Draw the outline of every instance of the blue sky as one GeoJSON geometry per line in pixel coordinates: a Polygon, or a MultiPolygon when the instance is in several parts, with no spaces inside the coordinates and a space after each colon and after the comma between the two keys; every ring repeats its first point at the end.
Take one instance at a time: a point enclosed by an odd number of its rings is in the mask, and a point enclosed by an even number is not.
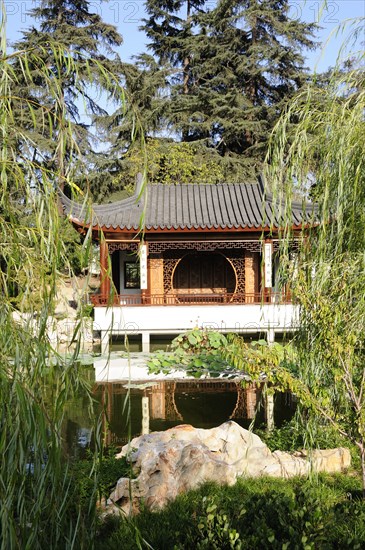
{"type": "MultiPolygon", "coordinates": [[[[365,0],[327,0],[327,7],[323,9],[323,0],[290,0],[291,13],[293,17],[300,17],[303,21],[314,22],[321,16],[320,24],[322,28],[319,35],[319,40],[325,42],[332,33],[332,38],[323,52],[304,52],[307,56],[307,63],[310,68],[321,71],[335,64],[339,49],[344,37],[342,32],[335,36],[337,27],[345,20],[357,17],[365,17],[365,0]]],[[[124,39],[124,43],[119,52],[123,60],[128,61],[132,55],[140,53],[146,49],[146,36],[139,30],[144,14],[144,0],[111,0],[107,2],[100,2],[100,0],[91,0],[90,4],[92,10],[101,14],[104,20],[117,26],[124,39]]],[[[28,13],[38,0],[4,0],[7,17],[7,34],[8,40],[12,41],[20,36],[20,32],[27,29],[33,22],[28,13]]],[[[211,0],[212,6],[216,4],[215,0],[211,0]]],[[[363,39],[365,42],[365,30],[363,39]]]]}

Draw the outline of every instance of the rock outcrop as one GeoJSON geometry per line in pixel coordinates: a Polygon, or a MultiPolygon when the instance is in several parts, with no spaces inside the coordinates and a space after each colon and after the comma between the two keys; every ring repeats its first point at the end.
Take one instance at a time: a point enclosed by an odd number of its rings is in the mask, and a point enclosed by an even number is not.
{"type": "MultiPolygon", "coordinates": [[[[60,352],[71,351],[75,346],[75,339],[80,343],[80,350],[83,352],[92,352],[94,343],[100,343],[100,340],[95,340],[93,329],[93,320],[89,317],[83,317],[79,318],[79,307],[81,302],[85,299],[87,292],[87,288],[90,288],[91,282],[95,285],[95,278],[87,278],[81,276],[77,278],[68,278],[59,282],[57,294],[55,298],[55,305],[53,315],[47,318],[46,333],[50,342],[54,349],[60,352]]],[[[21,326],[26,330],[32,332],[36,338],[39,331],[39,321],[36,317],[29,313],[22,313],[15,310],[12,315],[14,322],[21,326]]]]}
{"type": "Polygon", "coordinates": [[[317,450],[310,454],[297,452],[293,454],[279,451],[271,452],[258,436],[242,428],[232,420],[216,428],[206,430],[193,428],[189,425],[183,425],[161,432],[156,432],[133,439],[129,445],[124,446],[118,457],[128,456],[137,479],[120,478],[108,500],[107,512],[122,510],[128,514],[137,512],[141,501],[151,509],[160,509],[180,493],[194,488],[207,481],[214,481],[221,484],[233,485],[239,476],[253,477],[264,476],[282,477],[286,478],[298,475],[307,475],[311,470],[333,472],[340,472],[350,466],[350,454],[348,449],[341,448],[323,451],[317,450]]]}

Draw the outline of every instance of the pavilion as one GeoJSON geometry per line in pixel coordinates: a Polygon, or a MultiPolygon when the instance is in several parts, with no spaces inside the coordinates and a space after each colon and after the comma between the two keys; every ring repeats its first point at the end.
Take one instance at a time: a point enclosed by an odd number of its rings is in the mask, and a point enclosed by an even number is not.
{"type": "MultiPolygon", "coordinates": [[[[111,335],[141,335],[142,351],[149,351],[151,337],[174,335],[196,327],[213,328],[224,332],[249,333],[265,333],[271,343],[277,334],[295,330],[298,322],[298,307],[291,303],[290,294],[287,289],[278,289],[277,280],[281,219],[272,197],[265,193],[261,178],[254,184],[180,184],[172,185],[150,184],[141,192],[142,180],[139,176],[134,196],[111,204],[96,205],[89,211],[82,205],[62,195],[61,199],[65,213],[77,230],[83,233],[91,228],[93,237],[100,245],[100,290],[90,298],[95,306],[94,329],[101,331],[103,352],[107,352],[111,335]]],[[[313,205],[296,203],[292,207],[292,231],[299,233],[313,211],[313,205]]]]}

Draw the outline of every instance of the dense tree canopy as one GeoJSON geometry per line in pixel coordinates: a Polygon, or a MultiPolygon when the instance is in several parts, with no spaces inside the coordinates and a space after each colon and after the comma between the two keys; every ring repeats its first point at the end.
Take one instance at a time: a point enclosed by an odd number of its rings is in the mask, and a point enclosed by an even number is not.
{"type": "MultiPolygon", "coordinates": [[[[36,22],[15,45],[18,49],[29,51],[28,68],[33,80],[22,79],[23,68],[18,58],[13,64],[17,77],[17,95],[46,107],[46,118],[42,109],[34,109],[35,124],[28,118],[19,101],[14,98],[13,112],[19,126],[31,140],[25,140],[18,135],[18,148],[21,153],[48,167],[56,164],[60,169],[60,182],[70,170],[76,157],[84,162],[73,175],[79,186],[90,189],[96,199],[101,200],[114,191],[130,185],[130,156],[135,155],[138,140],[142,149],[144,140],[162,139],[161,146],[169,137],[176,142],[195,143],[194,148],[209,166],[212,157],[220,166],[214,181],[249,181],[261,171],[270,132],[291,96],[309,78],[305,68],[303,54],[306,48],[312,48],[315,26],[289,17],[289,0],[221,0],[214,5],[204,0],[146,0],[147,17],[142,27],[150,40],[148,47],[153,55],[142,53],[131,63],[121,62],[115,51],[122,39],[115,27],[104,22],[88,0],[43,0],[29,12],[36,22]],[[51,71],[63,91],[57,105],[47,94],[44,78],[34,60],[35,56],[51,71]],[[84,66],[76,78],[67,65],[56,57],[51,45],[56,40],[73,60],[84,66]],[[102,73],[112,70],[126,90],[123,107],[119,97],[115,97],[113,83],[106,87],[102,73]],[[63,114],[77,141],[71,144],[65,127],[59,126],[63,114]],[[50,127],[56,128],[62,138],[58,144],[48,137],[50,127]],[[107,96],[114,96],[114,104],[106,107],[107,96]],[[86,58],[93,62],[86,67],[84,62],[86,58]]],[[[191,181],[197,182],[198,173],[193,171],[191,181]]]]}
{"type": "Polygon", "coordinates": [[[253,178],[261,169],[266,152],[269,135],[285,104],[308,78],[304,63],[303,50],[314,47],[313,38],[315,26],[289,17],[289,0],[221,0],[213,9],[208,2],[200,0],[167,2],[163,0],[147,0],[146,5],[149,16],[143,27],[150,41],[149,46],[167,74],[166,82],[170,93],[165,96],[167,127],[183,141],[200,141],[210,148],[216,149],[222,158],[222,165],[227,182],[253,178]]]}
{"type": "Polygon", "coordinates": [[[60,177],[60,185],[64,186],[62,180],[72,167],[72,156],[84,161],[84,175],[96,167],[98,158],[95,154],[95,146],[101,147],[91,125],[93,115],[106,115],[104,104],[99,95],[104,90],[112,91],[116,84],[105,78],[106,72],[118,74],[121,62],[113,49],[122,43],[122,38],[114,26],[104,23],[100,15],[92,11],[92,3],[85,0],[44,0],[31,10],[30,15],[39,23],[23,33],[23,37],[15,44],[15,49],[27,52],[26,75],[23,58],[17,56],[14,58],[13,69],[16,75],[16,91],[13,109],[18,125],[29,139],[18,136],[18,146],[21,153],[51,168],[54,164],[58,166],[60,177]],[[46,68],[48,77],[53,78],[61,93],[57,101],[49,95],[43,68],[46,68]],[[24,98],[35,106],[33,113],[36,124],[29,117],[29,112],[22,108],[24,98]],[[55,141],[52,136],[52,129],[56,129],[61,140],[55,141]],[[72,61],[80,66],[78,73],[70,69],[72,61]],[[71,142],[69,137],[70,128],[75,141],[71,142]]]}
{"type": "MultiPolygon", "coordinates": [[[[220,165],[214,181],[246,181],[254,179],[261,170],[269,135],[287,101],[309,77],[304,66],[303,50],[313,47],[314,26],[289,17],[289,0],[220,0],[215,6],[205,0],[146,0],[147,17],[142,27],[150,40],[148,47],[153,55],[142,53],[131,63],[122,62],[114,52],[122,40],[114,26],[105,23],[86,0],[45,0],[30,11],[37,24],[26,31],[15,47],[29,51],[29,67],[33,82],[21,83],[22,68],[18,60],[13,67],[17,74],[19,94],[47,107],[47,117],[35,108],[36,125],[27,118],[19,103],[13,105],[19,126],[38,144],[36,148],[28,141],[28,151],[24,149],[24,140],[18,137],[21,152],[48,166],[55,162],[59,167],[61,180],[72,165],[72,158],[83,159],[84,173],[74,174],[80,187],[90,188],[95,199],[101,200],[114,191],[130,185],[130,156],[135,155],[138,140],[142,149],[144,139],[162,139],[162,146],[168,136],[177,142],[195,143],[194,148],[209,166],[212,158],[220,165]],[[32,53],[50,67],[62,90],[61,101],[57,105],[47,96],[45,83],[32,59],[32,53]],[[78,64],[86,57],[98,63],[80,71],[77,79],[54,55],[49,46],[55,39],[78,64]],[[106,97],[113,94],[113,84],[107,91],[101,73],[111,69],[126,89],[124,106],[116,99],[113,113],[106,111],[106,97]],[[76,139],[77,147],[66,140],[67,132],[58,124],[63,111],[76,139]],[[65,137],[57,146],[44,129],[53,126],[65,137]],[[90,116],[85,118],[83,102],[90,116]],[[135,124],[138,119],[138,132],[135,124]]],[[[191,181],[198,182],[198,172],[191,171],[191,181]]]]}

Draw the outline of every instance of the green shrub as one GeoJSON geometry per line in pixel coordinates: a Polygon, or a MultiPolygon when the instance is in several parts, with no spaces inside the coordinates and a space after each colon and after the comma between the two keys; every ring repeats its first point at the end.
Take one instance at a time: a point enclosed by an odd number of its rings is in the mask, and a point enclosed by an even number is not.
{"type": "Polygon", "coordinates": [[[245,374],[249,375],[251,379],[261,383],[264,374],[269,384],[277,387],[279,391],[288,391],[295,372],[295,354],[292,346],[278,344],[268,345],[266,340],[253,341],[249,344],[245,343],[243,339],[233,334],[224,335],[218,331],[211,331],[203,329],[195,328],[176,337],[171,344],[171,352],[157,351],[147,362],[150,374],[167,373],[177,369],[185,369],[188,374],[197,378],[204,376],[216,377],[220,376],[229,377],[245,374]]]}
{"type": "Polygon", "coordinates": [[[212,331],[196,328],[177,336],[172,342],[171,349],[183,349],[186,353],[193,354],[198,354],[204,352],[211,352],[216,350],[220,350],[227,346],[227,338],[221,333],[217,331],[212,331]]]}
{"type": "MultiPolygon", "coordinates": [[[[242,547],[239,534],[235,529],[231,527],[227,513],[219,509],[214,497],[203,497],[203,513],[198,524],[199,536],[195,546],[198,550],[211,549],[209,550],[234,549],[238,550],[242,547]]],[[[245,509],[241,509],[240,513],[244,513],[245,509]]]]}

